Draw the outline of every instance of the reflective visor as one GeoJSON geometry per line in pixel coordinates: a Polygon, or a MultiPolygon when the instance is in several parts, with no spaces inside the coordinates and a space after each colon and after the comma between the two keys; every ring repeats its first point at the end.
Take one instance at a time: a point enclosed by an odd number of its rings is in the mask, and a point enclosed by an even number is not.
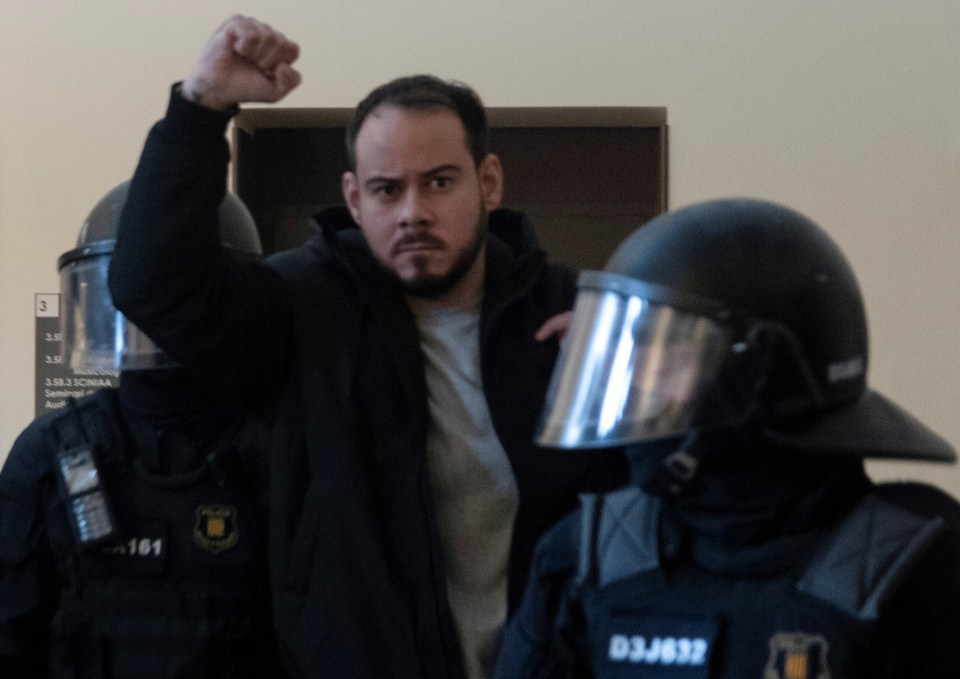
{"type": "Polygon", "coordinates": [[[61,345],[64,363],[73,369],[83,371],[116,370],[115,349],[117,325],[119,314],[113,306],[106,283],[109,257],[96,252],[76,251],[78,256],[62,262],[60,267],[61,289],[61,345]]]}
{"type": "Polygon", "coordinates": [[[82,247],[64,254],[60,259],[61,299],[61,352],[65,365],[79,372],[114,372],[118,370],[147,369],[174,365],[173,361],[113,306],[107,283],[108,270],[113,241],[106,241],[82,247]]]}
{"type": "Polygon", "coordinates": [[[551,381],[536,439],[540,445],[564,448],[585,448],[604,447],[682,434],[691,426],[705,387],[712,384],[731,344],[731,332],[710,309],[710,303],[679,306],[671,292],[618,275],[602,272],[584,272],[580,278],[573,318],[551,381]]]}

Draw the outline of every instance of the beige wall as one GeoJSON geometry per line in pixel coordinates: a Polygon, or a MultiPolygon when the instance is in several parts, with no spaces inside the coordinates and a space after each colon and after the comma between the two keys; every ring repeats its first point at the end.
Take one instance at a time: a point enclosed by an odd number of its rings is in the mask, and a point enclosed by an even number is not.
{"type": "MultiPolygon", "coordinates": [[[[33,413],[33,293],[56,291],[55,258],[72,245],[84,216],[102,194],[131,174],[147,127],[162,114],[169,83],[185,75],[206,36],[231,11],[250,13],[273,23],[301,42],[304,84],[286,103],[292,106],[351,106],[373,85],[399,74],[426,71],[471,82],[492,106],[666,105],[671,127],[671,204],[675,207],[701,198],[737,194],[771,198],[801,209],[827,228],[849,255],[864,286],[872,328],[872,383],[959,445],[960,359],[957,352],[960,214],[960,3],[937,0],[919,3],[884,0],[842,2],[741,0],[707,1],[424,0],[328,2],[293,0],[228,3],[217,0],[2,0],[0,16],[0,459],[33,413]]],[[[960,496],[960,469],[873,464],[875,476],[920,475],[960,496]]]]}

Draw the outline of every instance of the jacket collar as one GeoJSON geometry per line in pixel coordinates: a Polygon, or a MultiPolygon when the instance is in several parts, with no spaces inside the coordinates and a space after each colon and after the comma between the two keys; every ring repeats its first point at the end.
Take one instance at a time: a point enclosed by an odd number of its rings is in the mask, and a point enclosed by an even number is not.
{"type": "MultiPolygon", "coordinates": [[[[345,206],[325,209],[315,216],[321,230],[310,242],[311,247],[331,255],[349,274],[399,372],[414,403],[426,403],[426,389],[421,361],[410,361],[411,356],[420,356],[419,337],[412,313],[405,301],[401,288],[373,257],[360,230],[345,206]]],[[[481,347],[486,346],[488,334],[502,311],[514,301],[526,293],[536,282],[544,264],[545,254],[538,245],[532,229],[522,213],[504,209],[490,212],[486,275],[481,315],[481,347]]]]}
{"type": "MultiPolygon", "coordinates": [[[[530,223],[522,213],[501,207],[489,214],[484,313],[497,310],[527,290],[534,281],[545,260],[545,254],[540,247],[530,223]]],[[[397,287],[374,259],[359,228],[345,206],[335,206],[323,210],[314,216],[320,228],[318,247],[330,250],[339,261],[351,272],[361,288],[366,288],[370,285],[397,287]]]]}

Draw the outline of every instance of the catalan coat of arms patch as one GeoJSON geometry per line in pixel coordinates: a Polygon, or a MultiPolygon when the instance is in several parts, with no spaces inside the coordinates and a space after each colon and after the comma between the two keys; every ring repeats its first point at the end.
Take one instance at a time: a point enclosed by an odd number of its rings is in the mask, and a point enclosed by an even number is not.
{"type": "Polygon", "coordinates": [[[827,659],[829,644],[823,636],[798,632],[777,632],[769,641],[770,654],[764,672],[764,679],[831,679],[827,659]]]}
{"type": "Polygon", "coordinates": [[[196,508],[196,521],[194,529],[194,541],[200,548],[213,554],[218,554],[235,546],[239,538],[239,528],[237,518],[237,508],[231,505],[202,505],[196,508]]]}

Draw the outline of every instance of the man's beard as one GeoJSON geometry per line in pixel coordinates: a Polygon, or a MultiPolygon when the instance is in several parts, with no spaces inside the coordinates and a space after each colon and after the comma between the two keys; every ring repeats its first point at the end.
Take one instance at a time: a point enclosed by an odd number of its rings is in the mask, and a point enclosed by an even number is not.
{"type": "Polygon", "coordinates": [[[406,294],[421,299],[435,299],[444,295],[454,288],[463,278],[473,265],[482,249],[487,237],[487,224],[488,214],[486,210],[482,210],[474,230],[473,238],[461,252],[447,273],[440,275],[420,277],[412,281],[403,281],[394,271],[389,272],[398,281],[406,294]]]}

